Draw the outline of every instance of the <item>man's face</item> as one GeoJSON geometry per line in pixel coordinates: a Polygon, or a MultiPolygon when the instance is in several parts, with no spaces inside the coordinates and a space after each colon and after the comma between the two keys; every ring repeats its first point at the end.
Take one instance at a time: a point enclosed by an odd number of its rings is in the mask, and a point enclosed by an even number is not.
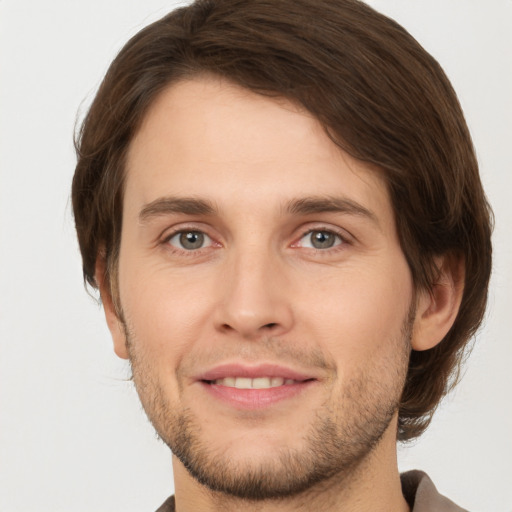
{"type": "Polygon", "coordinates": [[[119,302],[122,309],[127,346],[123,335],[114,336],[117,354],[131,359],[135,383],[146,412],[159,433],[194,477],[214,489],[253,499],[296,493],[325,478],[352,473],[388,432],[393,442],[397,408],[406,374],[412,324],[413,283],[398,240],[391,203],[384,183],[375,171],[346,155],[327,137],[317,120],[287,101],[260,96],[223,81],[210,78],[185,81],[168,88],[155,102],[131,145],[128,157],[119,270],[119,302]]]}

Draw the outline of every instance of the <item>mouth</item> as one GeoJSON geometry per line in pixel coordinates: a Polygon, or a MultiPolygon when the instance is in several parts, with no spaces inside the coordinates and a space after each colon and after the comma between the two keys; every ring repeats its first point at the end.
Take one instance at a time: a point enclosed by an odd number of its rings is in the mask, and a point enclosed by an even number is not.
{"type": "Polygon", "coordinates": [[[311,387],[319,379],[285,368],[272,365],[261,365],[254,367],[239,365],[225,365],[210,370],[197,379],[210,398],[213,398],[228,406],[245,410],[266,408],[283,401],[291,400],[311,387]]]}
{"type": "Polygon", "coordinates": [[[305,381],[301,381],[292,379],[286,379],[282,377],[258,377],[254,378],[242,377],[226,377],[210,381],[205,381],[206,383],[220,386],[224,386],[239,389],[265,389],[276,388],[282,386],[287,386],[297,384],[305,381]]]}

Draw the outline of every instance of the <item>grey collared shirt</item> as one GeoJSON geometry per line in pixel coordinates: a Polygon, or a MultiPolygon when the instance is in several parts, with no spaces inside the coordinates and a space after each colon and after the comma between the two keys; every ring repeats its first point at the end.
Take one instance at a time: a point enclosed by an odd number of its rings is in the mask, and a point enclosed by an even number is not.
{"type": "MultiPolygon", "coordinates": [[[[414,470],[402,474],[401,478],[403,494],[411,507],[412,512],[468,512],[467,510],[459,507],[450,500],[438,493],[436,487],[426,473],[414,470]]],[[[175,500],[173,495],[160,506],[156,512],[176,512],[175,500]]]]}
{"type": "Polygon", "coordinates": [[[468,512],[467,510],[460,507],[447,498],[440,494],[431,480],[425,472],[414,470],[401,474],[402,489],[404,496],[410,505],[413,512],[468,512]]]}

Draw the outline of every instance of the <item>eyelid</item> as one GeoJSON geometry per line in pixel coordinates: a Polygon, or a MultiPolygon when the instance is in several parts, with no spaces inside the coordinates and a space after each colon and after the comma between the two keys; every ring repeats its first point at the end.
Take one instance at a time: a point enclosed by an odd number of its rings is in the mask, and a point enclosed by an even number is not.
{"type": "Polygon", "coordinates": [[[179,230],[175,232],[166,238],[166,243],[174,247],[179,250],[184,250],[187,252],[198,251],[205,248],[209,247],[213,245],[213,241],[211,237],[207,234],[201,231],[197,230],[187,229],[179,230]],[[208,245],[205,245],[196,249],[185,249],[171,243],[171,240],[185,233],[198,233],[204,236],[205,240],[203,241],[208,245]]]}
{"type": "MultiPolygon", "coordinates": [[[[300,230],[300,234],[296,237],[294,242],[292,243],[291,247],[300,247],[299,243],[304,237],[313,232],[326,232],[331,233],[339,237],[343,243],[332,247],[331,250],[334,249],[340,245],[353,244],[355,239],[350,233],[343,229],[335,226],[320,223],[316,225],[310,225],[306,228],[302,227],[300,230]]],[[[329,249],[317,249],[323,251],[321,252],[325,252],[329,249]]]]}
{"type": "Polygon", "coordinates": [[[181,223],[171,227],[166,228],[161,234],[158,239],[158,244],[165,246],[173,251],[186,253],[190,255],[195,254],[212,247],[221,247],[222,245],[217,239],[217,237],[213,236],[207,226],[201,223],[196,223],[192,222],[190,223],[181,223]],[[192,250],[183,249],[168,243],[175,236],[187,232],[196,232],[201,233],[211,241],[207,246],[192,250]]]}
{"type": "MultiPolygon", "coordinates": [[[[165,229],[158,238],[158,244],[169,246],[178,251],[182,251],[188,253],[197,253],[203,250],[212,247],[222,247],[223,243],[218,240],[219,237],[213,235],[209,226],[199,222],[185,222],[165,229]],[[208,246],[193,250],[180,249],[180,248],[169,244],[170,239],[183,232],[200,232],[210,239],[208,246]]],[[[290,247],[294,248],[301,247],[300,242],[307,235],[315,231],[332,233],[340,238],[342,243],[337,244],[330,248],[322,249],[314,249],[312,250],[323,252],[328,252],[345,245],[351,245],[356,241],[354,236],[346,230],[337,226],[329,225],[322,223],[308,223],[308,226],[302,226],[296,230],[298,233],[295,237],[290,247]]]]}
{"type": "Polygon", "coordinates": [[[204,234],[213,239],[214,237],[210,234],[210,230],[207,226],[202,223],[192,222],[181,222],[171,226],[167,226],[160,234],[158,238],[161,243],[167,241],[176,234],[184,232],[199,232],[204,234]]]}

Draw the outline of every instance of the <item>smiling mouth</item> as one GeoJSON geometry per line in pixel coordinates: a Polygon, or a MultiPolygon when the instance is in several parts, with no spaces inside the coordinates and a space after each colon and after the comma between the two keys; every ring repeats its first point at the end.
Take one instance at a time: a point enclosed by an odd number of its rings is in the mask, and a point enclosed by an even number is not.
{"type": "Polygon", "coordinates": [[[225,377],[215,380],[203,381],[208,384],[239,389],[269,389],[284,386],[288,386],[310,381],[314,379],[299,380],[287,379],[280,377],[258,377],[254,378],[242,377],[225,377]]]}
{"type": "Polygon", "coordinates": [[[275,375],[279,369],[268,369],[268,373],[260,373],[253,369],[236,368],[226,369],[228,368],[214,370],[208,375],[203,375],[199,381],[210,397],[223,403],[236,410],[262,410],[284,401],[290,400],[309,389],[319,379],[301,375],[287,369],[282,371],[285,375],[275,375]]]}

